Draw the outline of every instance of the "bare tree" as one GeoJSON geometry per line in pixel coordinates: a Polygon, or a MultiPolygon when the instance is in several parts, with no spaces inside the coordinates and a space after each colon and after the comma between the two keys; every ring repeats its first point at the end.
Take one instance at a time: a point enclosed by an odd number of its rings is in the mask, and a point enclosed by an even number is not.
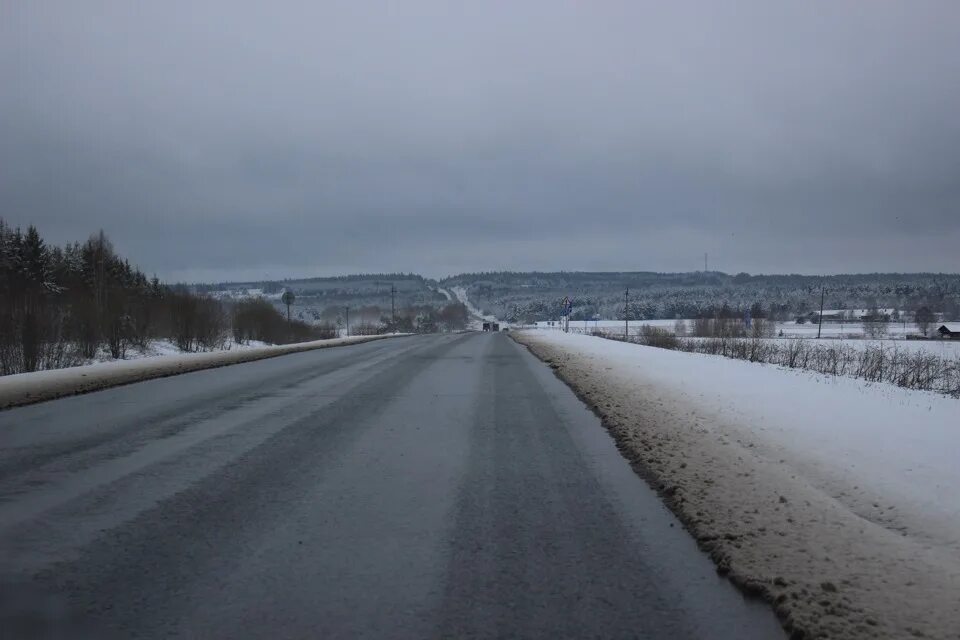
{"type": "Polygon", "coordinates": [[[775,323],[763,318],[754,318],[751,323],[751,338],[772,338],[775,334],[775,323]]]}
{"type": "Polygon", "coordinates": [[[882,339],[888,334],[888,326],[886,321],[874,319],[872,320],[868,320],[863,322],[864,334],[865,336],[872,339],[882,339]]]}
{"type": "Polygon", "coordinates": [[[927,336],[931,325],[936,321],[933,312],[926,306],[922,306],[915,312],[915,323],[917,327],[924,336],[927,336]]]}
{"type": "Polygon", "coordinates": [[[887,324],[888,316],[879,310],[875,301],[873,300],[866,315],[863,319],[864,335],[869,338],[876,339],[881,339],[887,335],[887,324]]]}
{"type": "Polygon", "coordinates": [[[678,319],[674,324],[674,334],[678,337],[683,337],[687,335],[687,322],[682,319],[678,319]]]}

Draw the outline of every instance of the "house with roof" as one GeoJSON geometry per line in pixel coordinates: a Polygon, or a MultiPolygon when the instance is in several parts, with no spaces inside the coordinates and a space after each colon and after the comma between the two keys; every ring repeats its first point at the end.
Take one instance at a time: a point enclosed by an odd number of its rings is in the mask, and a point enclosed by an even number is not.
{"type": "Polygon", "coordinates": [[[960,323],[943,323],[937,331],[940,337],[944,339],[960,339],[960,323]]]}

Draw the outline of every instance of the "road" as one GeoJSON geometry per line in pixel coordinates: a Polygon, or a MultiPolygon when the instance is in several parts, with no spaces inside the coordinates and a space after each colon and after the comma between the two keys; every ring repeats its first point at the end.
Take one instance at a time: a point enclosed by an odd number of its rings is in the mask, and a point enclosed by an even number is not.
{"type": "Polygon", "coordinates": [[[782,638],[779,626],[766,606],[745,600],[724,580],[622,458],[598,421],[548,369],[504,334],[466,334],[401,338],[310,352],[167,378],[0,412],[0,633],[5,637],[377,638],[502,637],[782,638]]]}

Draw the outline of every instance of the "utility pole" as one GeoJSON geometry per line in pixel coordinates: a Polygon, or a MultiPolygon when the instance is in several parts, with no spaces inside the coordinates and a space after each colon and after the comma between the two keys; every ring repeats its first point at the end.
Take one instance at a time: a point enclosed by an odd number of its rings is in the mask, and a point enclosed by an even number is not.
{"type": "Polygon", "coordinates": [[[629,288],[627,288],[624,295],[625,303],[625,340],[629,340],[629,288]]]}
{"type": "Polygon", "coordinates": [[[345,326],[346,336],[348,337],[350,336],[349,317],[349,306],[345,306],[345,326]]]}
{"type": "Polygon", "coordinates": [[[395,302],[395,285],[391,282],[391,313],[392,329],[395,334],[396,332],[396,325],[395,302]]]}
{"type": "Polygon", "coordinates": [[[817,337],[819,340],[821,336],[821,332],[823,321],[823,317],[824,295],[825,289],[822,283],[821,290],[821,298],[819,319],[818,326],[818,333],[817,337]]]}

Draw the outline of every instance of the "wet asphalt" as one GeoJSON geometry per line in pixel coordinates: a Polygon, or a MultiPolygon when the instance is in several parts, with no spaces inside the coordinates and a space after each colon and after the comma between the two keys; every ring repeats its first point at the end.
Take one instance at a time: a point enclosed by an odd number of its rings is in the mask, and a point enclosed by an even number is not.
{"type": "Polygon", "coordinates": [[[713,570],[713,566],[620,455],[599,422],[547,368],[504,334],[464,334],[401,338],[310,352],[177,376],[0,412],[0,637],[8,638],[782,638],[780,628],[767,606],[745,599],[713,570]]]}

